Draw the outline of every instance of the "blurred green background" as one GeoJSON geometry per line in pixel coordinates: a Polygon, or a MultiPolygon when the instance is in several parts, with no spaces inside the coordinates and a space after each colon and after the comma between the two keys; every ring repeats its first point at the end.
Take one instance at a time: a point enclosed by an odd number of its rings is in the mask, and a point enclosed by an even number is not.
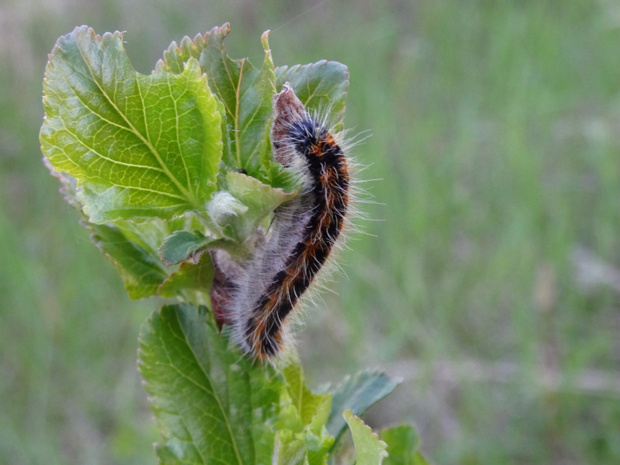
{"type": "Polygon", "coordinates": [[[231,1],[2,0],[0,14],[0,464],[155,464],[151,445],[158,437],[136,369],[137,333],[157,301],[130,301],[111,265],[95,249],[42,163],[37,134],[42,120],[41,83],[47,56],[57,37],[84,23],[100,32],[125,29],[128,54],[138,70],[147,74],[170,42],[230,21],[233,29],[227,43],[232,55],[261,61],[260,33],[269,28],[275,65],[337,60],[349,65],[351,80],[346,124],[355,131],[369,130],[371,137],[353,151],[356,158],[368,167],[360,176],[378,180],[364,184],[379,204],[361,206],[376,221],[359,223],[370,235],[356,235],[341,258],[346,276],[331,278],[320,309],[309,313],[298,343],[311,385],[334,380],[363,367],[378,367],[405,379],[398,392],[371,410],[366,418],[374,427],[404,421],[414,423],[422,436],[424,453],[436,464],[620,464],[620,4],[614,0],[510,1],[370,0],[278,2],[231,1]]]}

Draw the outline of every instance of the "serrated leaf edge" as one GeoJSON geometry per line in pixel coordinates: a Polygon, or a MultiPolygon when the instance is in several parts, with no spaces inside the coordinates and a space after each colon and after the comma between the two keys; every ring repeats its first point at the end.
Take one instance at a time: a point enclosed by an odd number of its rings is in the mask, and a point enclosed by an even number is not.
{"type": "MultiPolygon", "coordinates": [[[[371,436],[375,439],[381,448],[379,452],[380,458],[379,465],[382,463],[383,459],[389,456],[387,449],[388,445],[385,441],[381,440],[378,434],[373,431],[371,427],[366,424],[361,418],[357,416],[349,409],[348,409],[343,412],[343,417],[349,426],[352,432],[351,423],[356,422],[360,424],[365,431],[370,433],[371,436]]],[[[356,464],[360,461],[356,459],[356,464]]]]}

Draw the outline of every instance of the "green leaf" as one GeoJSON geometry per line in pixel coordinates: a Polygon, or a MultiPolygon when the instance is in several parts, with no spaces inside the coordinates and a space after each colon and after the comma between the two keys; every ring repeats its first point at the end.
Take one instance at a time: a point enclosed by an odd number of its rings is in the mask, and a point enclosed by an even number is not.
{"type": "Polygon", "coordinates": [[[214,275],[214,270],[208,253],[201,253],[198,263],[183,262],[177,271],[173,273],[157,288],[157,294],[163,297],[172,297],[181,294],[185,291],[197,291],[202,293],[207,297],[214,275]]]}
{"type": "Polygon", "coordinates": [[[131,240],[125,232],[117,227],[110,225],[100,225],[89,223],[82,211],[82,206],[77,199],[77,181],[70,175],[53,171],[50,165],[46,163],[51,172],[61,183],[60,190],[67,202],[79,212],[82,218],[81,222],[82,226],[91,232],[91,239],[104,255],[113,265],[123,280],[130,297],[134,299],[140,299],[153,295],[168,275],[168,272],[155,254],[139,244],[131,240]]]}
{"type": "Polygon", "coordinates": [[[307,388],[305,384],[303,371],[299,362],[287,364],[282,370],[287,382],[287,388],[293,404],[299,413],[301,420],[304,425],[322,426],[326,424],[330,411],[332,398],[331,394],[314,394],[307,388]]]}
{"type": "MultiPolygon", "coordinates": [[[[277,425],[277,431],[274,449],[274,462],[281,465],[302,463],[310,465],[323,465],[327,463],[328,453],[334,439],[327,431],[322,423],[316,420],[320,417],[314,417],[311,423],[304,425],[297,407],[287,393],[282,395],[280,408],[281,418],[277,425]]],[[[327,410],[330,404],[327,403],[327,410]]]]}
{"type": "Polygon", "coordinates": [[[167,237],[180,230],[193,230],[202,226],[192,214],[186,216],[168,220],[163,220],[159,218],[152,218],[141,221],[123,220],[118,220],[113,223],[129,240],[139,245],[150,253],[155,259],[160,260],[160,247],[167,237]]]}
{"type": "Polygon", "coordinates": [[[161,71],[142,76],[132,68],[126,55],[120,33],[107,33],[100,37],[90,28],[83,26],[60,38],[49,57],[44,84],[44,108],[46,114],[40,137],[43,152],[55,170],[69,174],[78,180],[78,196],[91,222],[102,223],[122,218],[149,217],[170,218],[203,207],[216,187],[218,168],[222,153],[221,119],[216,98],[211,92],[196,60],[189,59],[180,75],[161,71]]]}
{"type": "Polygon", "coordinates": [[[215,239],[207,237],[199,231],[196,230],[192,232],[182,230],[174,232],[171,236],[167,237],[160,248],[160,254],[163,261],[169,265],[176,264],[186,260],[191,260],[196,253],[203,250],[208,244],[213,243],[215,239]]]}
{"type": "Polygon", "coordinates": [[[389,378],[386,374],[380,372],[365,370],[352,377],[348,375],[338,387],[333,394],[332,403],[332,408],[327,426],[327,430],[336,438],[336,444],[342,434],[346,426],[342,418],[342,412],[346,409],[351,409],[355,415],[360,415],[375,403],[391,393],[400,382],[389,378]]]}
{"type": "Polygon", "coordinates": [[[178,228],[196,226],[195,219],[191,217],[165,221],[156,219],[146,222],[135,223],[127,220],[118,220],[115,225],[101,225],[90,223],[82,212],[82,206],[76,198],[76,179],[66,174],[52,171],[53,175],[61,181],[61,192],[68,203],[78,210],[82,217],[81,224],[92,233],[91,239],[109,261],[114,265],[122,279],[131,298],[136,299],[148,297],[155,294],[165,297],[172,297],[187,291],[199,291],[208,293],[213,276],[213,269],[208,254],[203,254],[197,264],[187,262],[182,264],[179,269],[171,274],[169,269],[160,261],[157,248],[164,238],[171,233],[170,229],[177,229],[176,234],[184,232],[178,228]]]}
{"type": "Polygon", "coordinates": [[[216,227],[216,235],[225,238],[216,246],[224,248],[234,255],[243,256],[251,252],[251,248],[255,241],[247,241],[251,237],[257,238],[260,225],[265,231],[268,227],[268,217],[278,206],[292,198],[297,192],[288,194],[284,190],[272,187],[254,178],[238,172],[228,172],[225,178],[226,190],[218,191],[207,205],[206,209],[209,217],[216,227]]]}
{"type": "Polygon", "coordinates": [[[226,175],[226,179],[228,186],[228,192],[242,204],[248,208],[240,215],[232,215],[228,217],[230,227],[232,236],[239,240],[243,240],[256,231],[256,229],[266,217],[280,205],[285,202],[291,199],[297,192],[288,194],[283,190],[278,188],[274,188],[256,179],[241,173],[234,172],[230,172],[226,175]]]}
{"type": "Polygon", "coordinates": [[[142,329],[140,339],[139,368],[146,382],[145,388],[150,395],[151,407],[156,416],[165,441],[158,447],[158,455],[163,463],[228,464],[271,464],[275,434],[275,422],[279,415],[279,394],[285,390],[283,378],[269,365],[252,364],[236,347],[230,347],[226,338],[218,332],[203,306],[199,309],[187,304],[164,306],[160,312],[155,312],[142,329]]]}
{"type": "Polygon", "coordinates": [[[351,410],[347,410],[342,414],[350,428],[355,449],[356,455],[356,465],[380,465],[385,457],[388,455],[386,451],[387,446],[359,417],[355,416],[351,410]]]}
{"type": "Polygon", "coordinates": [[[338,62],[322,60],[316,63],[304,65],[284,66],[276,68],[276,86],[278,90],[288,81],[293,88],[295,93],[305,106],[307,110],[316,111],[322,114],[328,113],[331,124],[337,125],[336,129],[341,129],[341,125],[344,115],[349,79],[349,74],[346,66],[338,62]]]}
{"type": "Polygon", "coordinates": [[[304,441],[302,439],[298,439],[287,430],[286,434],[278,433],[276,437],[276,444],[274,454],[274,463],[278,465],[309,465],[304,441]]]}
{"type": "Polygon", "coordinates": [[[272,99],[276,89],[280,89],[285,82],[289,81],[302,101],[309,109],[330,115],[330,122],[337,125],[337,130],[342,128],[349,76],[347,67],[341,63],[325,60],[313,64],[274,68],[268,41],[268,31],[260,38],[266,53],[262,67],[259,71],[246,59],[234,60],[229,57],[223,43],[230,31],[231,26],[227,23],[193,39],[185,36],[179,45],[173,42],[157,65],[156,69],[178,73],[183,69],[183,65],[191,58],[199,59],[202,71],[208,75],[211,88],[222,102],[228,125],[228,136],[230,147],[225,142],[223,159],[225,171],[243,168],[252,176],[274,187],[281,187],[289,191],[294,187],[290,178],[272,158],[269,128],[272,109],[272,99]]]}
{"type": "Polygon", "coordinates": [[[192,39],[184,37],[179,46],[174,41],[164,53],[164,58],[157,63],[156,69],[178,73],[183,69],[183,64],[191,58],[199,58],[201,69],[209,78],[209,84],[219,99],[221,107],[220,112],[226,116],[223,120],[224,149],[221,179],[225,178],[228,172],[243,168],[253,177],[273,187],[281,188],[290,193],[299,187],[298,182],[280,165],[273,160],[271,153],[270,129],[273,96],[275,92],[275,74],[268,41],[268,31],[260,38],[266,53],[261,70],[257,70],[246,58],[239,60],[231,59],[222,42],[230,32],[230,25],[227,23],[220,27],[215,27],[203,35],[198,35],[192,39]]]}
{"type": "Polygon", "coordinates": [[[84,226],[93,232],[91,239],[114,265],[124,281],[131,298],[144,298],[155,294],[171,298],[185,290],[208,292],[213,274],[211,263],[208,259],[197,264],[188,264],[176,270],[162,264],[158,250],[159,244],[174,231],[197,226],[195,218],[188,217],[164,221],[157,218],[142,222],[134,222],[127,220],[116,221],[114,225],[99,225],[83,220],[84,226]]]}
{"type": "Polygon", "coordinates": [[[141,299],[155,294],[162,283],[167,277],[168,273],[163,267],[160,261],[146,250],[131,241],[115,226],[94,224],[83,221],[84,227],[92,232],[91,239],[104,255],[114,266],[124,282],[126,290],[132,299],[141,299]]]}
{"type": "MultiPolygon", "coordinates": [[[[160,71],[171,72],[179,74],[183,71],[186,62],[191,58],[200,60],[203,51],[208,47],[211,42],[216,42],[216,47],[222,47],[222,41],[230,33],[230,26],[228,22],[220,27],[215,27],[203,35],[199,34],[195,36],[193,40],[186,36],[182,40],[179,46],[174,40],[169,47],[164,53],[163,59],[159,60],[156,65],[156,71],[160,71]]],[[[223,103],[220,99],[221,97],[218,93],[218,111],[222,115],[221,122],[221,128],[223,148],[223,162],[220,167],[220,172],[221,176],[225,176],[226,172],[235,169],[235,163],[232,155],[231,136],[234,140],[235,134],[229,134],[230,127],[227,122],[226,111],[223,103]]],[[[204,67],[201,67],[203,73],[212,76],[214,73],[204,67]]]]}
{"type": "Polygon", "coordinates": [[[212,39],[221,42],[227,36],[230,31],[230,24],[226,23],[219,27],[216,26],[204,34],[198,34],[192,39],[187,36],[183,38],[178,46],[174,40],[170,45],[166,51],[164,51],[163,58],[158,61],[155,67],[156,71],[163,71],[178,74],[182,73],[187,62],[191,57],[199,61],[203,50],[205,50],[212,39]]]}
{"type": "Polygon", "coordinates": [[[261,40],[265,53],[263,64],[260,70],[254,67],[247,58],[235,60],[230,58],[223,44],[224,40],[231,30],[228,22],[221,27],[213,29],[202,38],[195,39],[190,45],[188,41],[178,49],[170,48],[164,58],[164,69],[179,69],[179,63],[200,52],[199,62],[202,70],[208,75],[209,85],[222,103],[227,121],[230,144],[230,152],[225,152],[223,160],[229,170],[243,168],[258,178],[259,160],[263,159],[261,151],[270,151],[270,145],[260,144],[268,132],[272,106],[272,98],[275,92],[275,76],[273,63],[268,43],[268,33],[264,33],[261,40]]]}
{"type": "Polygon", "coordinates": [[[334,439],[327,431],[325,427],[330,412],[332,396],[328,394],[314,394],[305,386],[303,371],[299,362],[286,364],[282,369],[287,382],[287,388],[291,403],[297,412],[300,421],[303,426],[302,434],[298,434],[289,442],[284,441],[282,436],[278,437],[282,445],[281,449],[285,456],[303,445],[303,449],[307,450],[305,458],[308,464],[324,464],[329,450],[333,444],[334,439]]]}
{"type": "Polygon", "coordinates": [[[303,372],[297,357],[291,357],[287,364],[280,368],[286,379],[286,391],[281,397],[280,411],[288,414],[282,416],[278,424],[274,455],[277,464],[296,464],[321,465],[326,463],[328,452],[334,441],[325,428],[331,405],[331,395],[317,395],[310,392],[305,385],[303,372]]]}
{"type": "Polygon", "coordinates": [[[384,465],[428,465],[428,463],[418,450],[420,443],[419,438],[413,427],[404,425],[383,430],[380,434],[381,439],[388,444],[387,450],[389,457],[385,460],[384,465]]]}

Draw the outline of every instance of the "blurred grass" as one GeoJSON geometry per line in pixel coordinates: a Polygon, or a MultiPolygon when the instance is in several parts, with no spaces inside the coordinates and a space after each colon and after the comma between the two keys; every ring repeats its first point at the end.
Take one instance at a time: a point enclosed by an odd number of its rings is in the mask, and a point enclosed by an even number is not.
{"type": "Polygon", "coordinates": [[[90,242],[42,164],[37,133],[41,123],[41,81],[47,55],[57,37],[86,22],[99,32],[125,29],[128,53],[138,70],[148,73],[168,43],[230,20],[233,30],[228,44],[233,54],[261,61],[260,32],[272,28],[271,43],[276,65],[331,59],[347,63],[352,74],[346,125],[360,131],[369,129],[373,136],[355,149],[356,159],[369,166],[362,178],[383,180],[364,184],[382,205],[362,206],[372,218],[383,220],[361,224],[372,236],[356,236],[342,257],[348,279],[335,279],[323,310],[311,313],[299,345],[312,382],[333,381],[358,368],[378,366],[408,379],[395,396],[371,410],[370,423],[413,421],[420,429],[426,454],[437,464],[579,463],[620,464],[620,319],[617,275],[620,268],[620,67],[620,8],[614,1],[407,1],[283,2],[156,2],[104,0],[87,4],[71,0],[10,2],[0,5],[0,248],[3,257],[0,267],[0,464],[154,464],[151,444],[157,437],[135,367],[138,327],[158,302],[130,302],[117,275],[90,242]]]}

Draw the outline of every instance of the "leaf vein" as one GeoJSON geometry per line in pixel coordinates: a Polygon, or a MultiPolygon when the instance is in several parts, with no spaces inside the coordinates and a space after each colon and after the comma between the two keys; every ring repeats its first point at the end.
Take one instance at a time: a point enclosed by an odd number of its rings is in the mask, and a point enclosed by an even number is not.
{"type": "MultiPolygon", "coordinates": [[[[180,142],[179,114],[177,105],[178,99],[173,98],[174,105],[175,119],[176,142],[177,144],[178,152],[182,161],[186,177],[186,181],[189,188],[189,192],[193,194],[192,187],[189,170],[184,156],[182,156],[183,152],[180,142]]],[[[173,92],[170,82],[170,77],[168,74],[167,79],[167,83],[170,95],[172,96],[173,92]]],[[[186,83],[186,89],[179,98],[185,94],[187,90],[188,83],[186,83]]]]}
{"type": "MultiPolygon", "coordinates": [[[[228,417],[227,413],[224,409],[219,397],[215,394],[215,390],[213,390],[213,396],[216,401],[224,419],[231,441],[234,450],[239,464],[243,465],[238,447],[236,443],[234,435],[231,428],[230,421],[228,417]]],[[[198,357],[189,341],[185,332],[183,332],[185,342],[190,349],[193,355],[205,378],[209,379],[208,374],[203,371],[201,366],[198,362],[198,357]]],[[[178,322],[178,312],[176,316],[178,322]]],[[[179,324],[180,327],[180,321],[179,324]]]]}
{"type": "MultiPolygon", "coordinates": [[[[112,163],[124,166],[136,168],[141,169],[152,170],[158,172],[164,172],[162,169],[155,167],[147,165],[141,165],[123,162],[111,158],[104,155],[93,148],[80,139],[78,134],[72,132],[62,119],[61,120],[66,132],[73,136],[75,140],[85,148],[95,154],[99,157],[112,163]]],[[[78,167],[79,165],[76,163],[78,167]]]]}
{"type": "MultiPolygon", "coordinates": [[[[110,104],[127,124],[131,129],[143,142],[147,146],[166,174],[177,187],[182,194],[186,195],[192,204],[196,203],[195,199],[187,191],[176,178],[168,169],[164,163],[161,157],[153,145],[136,129],[128,118],[115,103],[97,80],[92,69],[87,60],[82,49],[78,46],[78,50],[91,75],[91,79],[99,89],[102,94],[110,104]]],[[[146,113],[144,105],[144,101],[141,96],[140,81],[138,73],[135,73],[135,82],[140,94],[144,114],[146,118],[146,113]]],[[[148,125],[147,127],[147,135],[148,133],[148,125]]]]}

